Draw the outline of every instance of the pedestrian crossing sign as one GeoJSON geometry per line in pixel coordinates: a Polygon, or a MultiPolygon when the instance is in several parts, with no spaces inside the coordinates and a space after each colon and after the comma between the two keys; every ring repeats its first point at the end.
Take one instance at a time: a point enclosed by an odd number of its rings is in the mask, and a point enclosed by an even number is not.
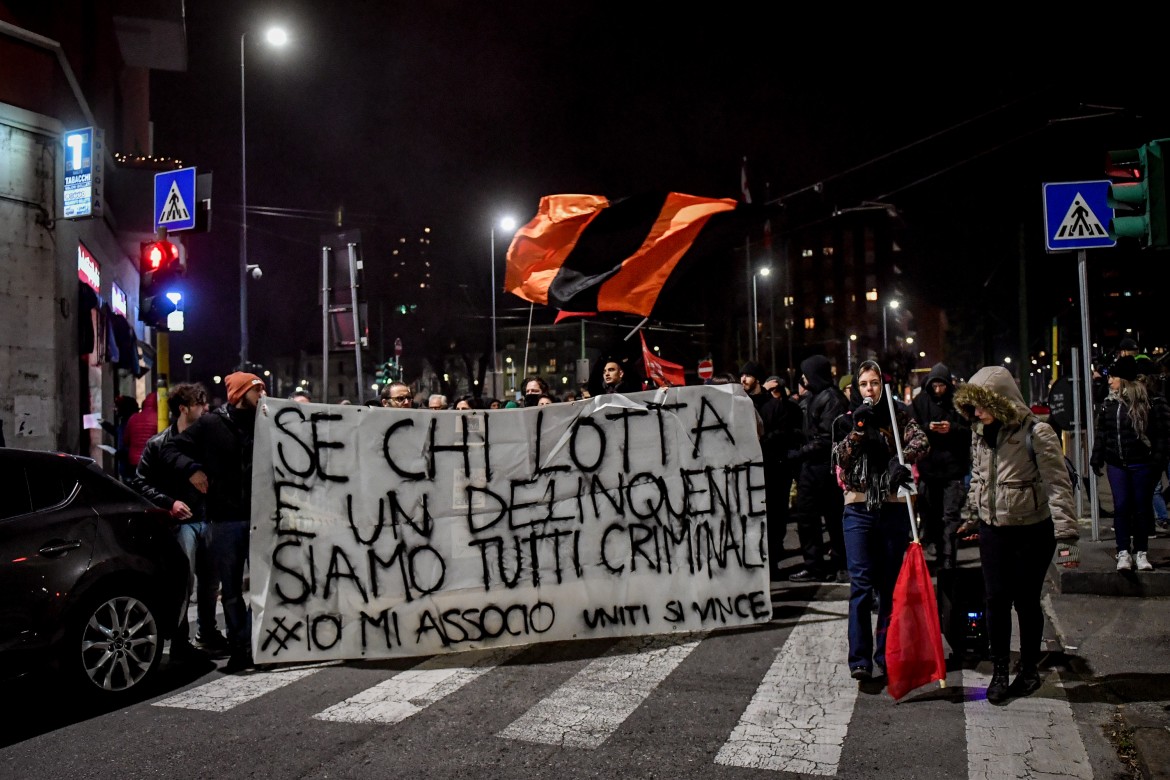
{"type": "Polygon", "coordinates": [[[1109,224],[1113,217],[1113,210],[1108,203],[1110,182],[1106,180],[1073,182],[1049,183],[1043,184],[1046,245],[1049,252],[1116,246],[1116,240],[1110,235],[1109,224]]]}
{"type": "Polygon", "coordinates": [[[170,232],[194,229],[196,221],[196,167],[190,167],[155,174],[154,203],[154,226],[156,230],[161,227],[170,232]]]}

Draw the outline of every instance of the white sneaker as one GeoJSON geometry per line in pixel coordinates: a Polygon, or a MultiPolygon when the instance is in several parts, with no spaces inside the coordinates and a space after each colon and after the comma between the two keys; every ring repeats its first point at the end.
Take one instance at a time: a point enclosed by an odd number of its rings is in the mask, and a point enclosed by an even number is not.
{"type": "Polygon", "coordinates": [[[1154,567],[1148,562],[1147,552],[1143,551],[1135,552],[1136,565],[1137,571],[1152,571],[1154,567]]]}
{"type": "Polygon", "coordinates": [[[1117,571],[1131,571],[1133,568],[1133,561],[1131,555],[1128,551],[1121,551],[1117,553],[1117,563],[1116,567],[1117,571]]]}

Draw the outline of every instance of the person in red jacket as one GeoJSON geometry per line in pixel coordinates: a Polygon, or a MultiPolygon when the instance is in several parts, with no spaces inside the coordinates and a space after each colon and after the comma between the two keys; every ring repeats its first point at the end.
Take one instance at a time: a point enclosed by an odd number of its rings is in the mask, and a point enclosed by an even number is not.
{"type": "Polygon", "coordinates": [[[145,398],[141,409],[130,417],[127,423],[126,433],[128,460],[132,470],[136,470],[141,459],[142,453],[148,441],[159,432],[157,398],[157,393],[152,392],[145,398]]]}

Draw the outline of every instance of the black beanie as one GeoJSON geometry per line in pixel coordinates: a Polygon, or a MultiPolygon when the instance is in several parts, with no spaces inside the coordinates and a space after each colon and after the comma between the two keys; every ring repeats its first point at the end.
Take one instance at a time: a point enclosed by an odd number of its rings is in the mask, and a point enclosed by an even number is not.
{"type": "Polygon", "coordinates": [[[740,373],[741,376],[746,375],[754,377],[758,382],[765,374],[764,369],[757,363],[750,361],[741,366],[740,373]]]}
{"type": "Polygon", "coordinates": [[[1137,363],[1134,357],[1130,356],[1124,356],[1115,361],[1107,370],[1108,375],[1129,381],[1135,381],[1137,376],[1137,363]]]}

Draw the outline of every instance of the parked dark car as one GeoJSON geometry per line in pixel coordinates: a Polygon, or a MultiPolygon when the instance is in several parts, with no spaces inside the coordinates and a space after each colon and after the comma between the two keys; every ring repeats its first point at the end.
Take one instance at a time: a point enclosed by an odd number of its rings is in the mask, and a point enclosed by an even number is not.
{"type": "Polygon", "coordinates": [[[142,692],[158,673],[164,642],[173,634],[184,606],[188,564],[174,536],[168,515],[102,471],[91,459],[67,454],[0,448],[0,678],[7,679],[45,671],[89,699],[113,703],[142,692]]]}

